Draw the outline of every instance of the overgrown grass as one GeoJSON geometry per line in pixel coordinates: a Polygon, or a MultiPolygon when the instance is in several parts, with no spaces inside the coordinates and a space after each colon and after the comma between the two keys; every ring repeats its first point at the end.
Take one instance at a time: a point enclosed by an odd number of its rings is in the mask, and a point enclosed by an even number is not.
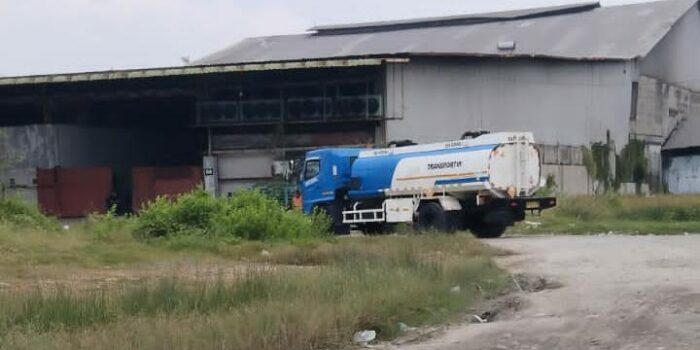
{"type": "Polygon", "coordinates": [[[46,230],[54,230],[58,228],[58,221],[42,214],[36,206],[29,203],[18,197],[0,197],[0,224],[23,228],[29,227],[30,228],[46,230]]]}
{"type": "Polygon", "coordinates": [[[458,313],[477,300],[497,293],[508,281],[489,258],[498,252],[484,246],[468,235],[444,236],[371,237],[300,245],[277,245],[256,246],[268,252],[251,251],[246,260],[257,262],[230,278],[219,278],[213,281],[199,281],[167,276],[159,281],[128,284],[110,291],[72,292],[62,289],[20,295],[0,293],[0,335],[0,347],[41,349],[46,348],[190,349],[195,348],[258,349],[311,349],[336,348],[348,345],[356,330],[375,329],[383,339],[398,335],[400,321],[415,326],[443,321],[458,313]]]}
{"type": "Polygon", "coordinates": [[[129,232],[114,233],[109,235],[108,241],[76,228],[66,231],[48,231],[0,226],[0,270],[6,275],[16,273],[26,267],[42,265],[85,267],[97,267],[122,264],[131,264],[161,260],[176,255],[160,246],[144,244],[134,239],[129,232]]]}
{"type": "Polygon", "coordinates": [[[191,193],[182,195],[173,201],[161,197],[146,205],[136,219],[135,233],[141,238],[148,239],[178,236],[195,236],[214,237],[232,242],[242,240],[301,242],[320,238],[328,235],[330,223],[325,215],[316,214],[307,216],[300,212],[284,208],[275,200],[257,191],[241,191],[229,199],[215,199],[200,189],[191,193]]]}
{"type": "Polygon", "coordinates": [[[700,196],[654,196],[648,197],[607,195],[607,196],[560,197],[557,208],[543,213],[542,217],[529,217],[525,223],[520,224],[510,232],[519,233],[561,233],[576,234],[605,233],[609,232],[631,234],[665,234],[700,233],[700,196]]]}

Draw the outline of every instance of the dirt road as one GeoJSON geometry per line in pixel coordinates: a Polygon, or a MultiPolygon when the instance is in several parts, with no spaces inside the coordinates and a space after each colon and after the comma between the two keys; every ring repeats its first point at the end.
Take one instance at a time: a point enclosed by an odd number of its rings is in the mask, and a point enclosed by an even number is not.
{"type": "Polygon", "coordinates": [[[450,327],[446,332],[424,343],[394,347],[407,350],[520,349],[566,350],[597,349],[645,350],[700,349],[700,236],[653,237],[606,236],[598,237],[533,237],[496,240],[488,243],[511,251],[517,254],[499,260],[500,264],[514,273],[545,276],[549,279],[561,282],[563,286],[557,289],[548,289],[533,293],[517,293],[521,306],[518,311],[503,313],[492,322],[483,324],[467,324],[450,327]]]}

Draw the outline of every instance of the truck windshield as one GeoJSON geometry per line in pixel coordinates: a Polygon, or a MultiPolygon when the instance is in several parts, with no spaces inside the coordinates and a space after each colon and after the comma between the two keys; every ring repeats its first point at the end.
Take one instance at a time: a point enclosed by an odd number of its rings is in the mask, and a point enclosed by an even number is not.
{"type": "Polygon", "coordinates": [[[308,180],[314,178],[319,175],[320,171],[320,160],[316,159],[312,160],[309,160],[306,162],[304,174],[304,180],[308,180]]]}

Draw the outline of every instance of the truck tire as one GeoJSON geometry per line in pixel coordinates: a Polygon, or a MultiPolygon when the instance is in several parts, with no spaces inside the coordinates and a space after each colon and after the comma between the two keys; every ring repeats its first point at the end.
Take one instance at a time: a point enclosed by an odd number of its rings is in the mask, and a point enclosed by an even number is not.
{"type": "Polygon", "coordinates": [[[448,214],[438,202],[428,202],[421,205],[418,210],[417,226],[420,231],[427,231],[434,230],[440,232],[452,233],[455,229],[453,222],[448,214]]]}
{"type": "Polygon", "coordinates": [[[479,223],[481,224],[474,225],[471,229],[475,236],[479,238],[487,239],[491,239],[500,238],[505,232],[508,226],[501,224],[489,224],[479,223]]]}

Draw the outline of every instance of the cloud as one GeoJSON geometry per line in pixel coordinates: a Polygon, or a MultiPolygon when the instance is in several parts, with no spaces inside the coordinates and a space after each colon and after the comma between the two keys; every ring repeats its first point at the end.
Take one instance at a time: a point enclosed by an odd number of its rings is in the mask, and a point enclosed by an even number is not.
{"type": "Polygon", "coordinates": [[[0,57],[0,74],[30,74],[120,68],[173,65],[181,64],[179,57],[186,56],[199,57],[228,45],[247,35],[264,35],[292,31],[300,31],[309,26],[310,22],[296,15],[291,9],[250,2],[236,2],[220,0],[66,0],[59,1],[24,0],[3,3],[0,8],[0,40],[6,49],[0,57]]]}

